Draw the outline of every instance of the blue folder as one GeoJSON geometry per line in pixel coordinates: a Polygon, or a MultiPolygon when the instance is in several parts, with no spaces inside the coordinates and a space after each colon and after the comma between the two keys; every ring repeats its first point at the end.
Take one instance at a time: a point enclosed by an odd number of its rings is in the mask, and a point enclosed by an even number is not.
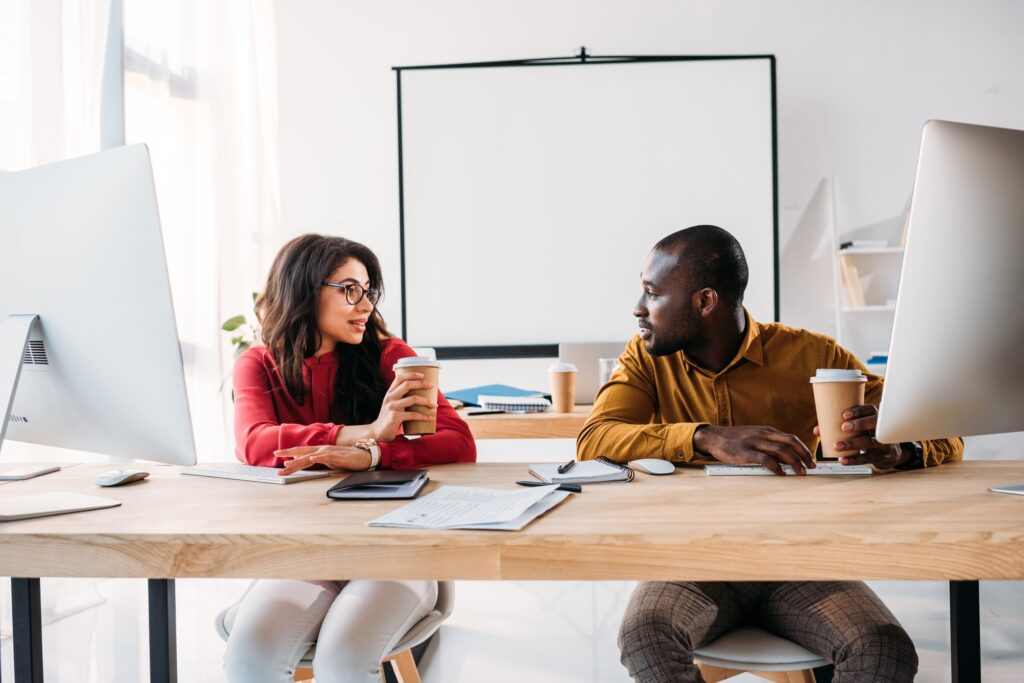
{"type": "Polygon", "coordinates": [[[548,396],[542,392],[527,390],[501,384],[494,384],[452,391],[444,393],[446,398],[457,400],[468,406],[480,406],[478,399],[481,395],[493,396],[516,397],[548,396]]]}

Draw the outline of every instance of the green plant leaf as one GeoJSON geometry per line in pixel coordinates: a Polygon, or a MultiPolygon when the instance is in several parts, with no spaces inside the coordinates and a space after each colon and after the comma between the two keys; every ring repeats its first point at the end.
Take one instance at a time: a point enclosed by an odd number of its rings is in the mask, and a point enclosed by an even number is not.
{"type": "Polygon", "coordinates": [[[240,355],[253,345],[248,341],[242,341],[237,344],[235,351],[235,357],[238,357],[240,355]]]}
{"type": "Polygon", "coordinates": [[[254,304],[257,299],[259,294],[257,293],[259,292],[252,292],[252,297],[254,304]]]}
{"type": "Polygon", "coordinates": [[[223,323],[222,330],[230,332],[247,323],[244,315],[238,315],[227,320],[223,323]]]}
{"type": "Polygon", "coordinates": [[[231,343],[234,345],[240,345],[245,342],[245,335],[239,335],[231,338],[231,343]]]}

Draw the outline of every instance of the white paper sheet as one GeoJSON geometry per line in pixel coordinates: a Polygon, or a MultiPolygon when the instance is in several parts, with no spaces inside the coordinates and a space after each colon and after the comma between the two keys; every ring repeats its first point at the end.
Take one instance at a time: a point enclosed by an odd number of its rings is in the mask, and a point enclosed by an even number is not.
{"type": "Polygon", "coordinates": [[[417,500],[369,522],[369,526],[391,526],[413,528],[444,529],[466,528],[473,529],[520,530],[533,519],[555,506],[568,496],[568,492],[556,490],[558,486],[550,485],[511,491],[459,486],[444,486],[417,500]]]}

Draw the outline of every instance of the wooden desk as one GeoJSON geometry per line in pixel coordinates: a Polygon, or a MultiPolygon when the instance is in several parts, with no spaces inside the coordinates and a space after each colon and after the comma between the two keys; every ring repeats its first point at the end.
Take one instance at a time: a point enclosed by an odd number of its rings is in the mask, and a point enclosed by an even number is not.
{"type": "Polygon", "coordinates": [[[458,413],[467,423],[476,439],[563,438],[576,439],[591,410],[591,405],[574,406],[574,413],[557,413],[551,412],[524,414],[499,414],[475,416],[467,415],[467,411],[479,410],[479,408],[460,409],[458,413]]]}
{"type": "MultiPolygon", "coordinates": [[[[963,641],[978,639],[977,580],[1024,579],[1024,498],[987,492],[987,487],[1024,480],[1024,462],[959,462],[927,470],[863,477],[707,477],[697,468],[662,478],[639,474],[634,482],[589,486],[520,532],[442,531],[372,528],[366,522],[400,505],[401,501],[329,501],[323,494],[333,480],[320,480],[280,486],[178,475],[175,467],[155,466],[150,480],[121,488],[97,489],[93,476],[110,466],[81,466],[0,488],[1,496],[57,490],[86,492],[121,500],[122,507],[0,524],[0,575],[19,577],[62,576],[178,578],[201,577],[456,579],[824,580],[829,579],[951,579],[955,655],[959,651],[967,671],[960,680],[974,680],[973,665],[980,672],[977,651],[964,652],[963,641]]],[[[510,488],[527,473],[522,463],[434,466],[427,492],[445,483],[510,488]]],[[[170,610],[169,660],[173,660],[173,586],[164,599],[170,610]]],[[[157,623],[161,634],[167,634],[167,623],[157,623]]]]}

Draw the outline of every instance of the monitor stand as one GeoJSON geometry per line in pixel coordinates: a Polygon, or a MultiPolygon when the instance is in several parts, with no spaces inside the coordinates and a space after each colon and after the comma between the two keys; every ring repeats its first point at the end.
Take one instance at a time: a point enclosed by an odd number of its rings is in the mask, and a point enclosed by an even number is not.
{"type": "MultiPolygon", "coordinates": [[[[39,323],[39,316],[31,313],[22,315],[11,315],[0,321],[0,404],[3,408],[2,419],[0,423],[0,447],[1,449],[10,418],[10,414],[20,375],[24,357],[32,331],[39,323]]],[[[0,472],[0,480],[26,479],[59,470],[53,465],[34,466],[22,467],[10,472],[0,472]]]]}

